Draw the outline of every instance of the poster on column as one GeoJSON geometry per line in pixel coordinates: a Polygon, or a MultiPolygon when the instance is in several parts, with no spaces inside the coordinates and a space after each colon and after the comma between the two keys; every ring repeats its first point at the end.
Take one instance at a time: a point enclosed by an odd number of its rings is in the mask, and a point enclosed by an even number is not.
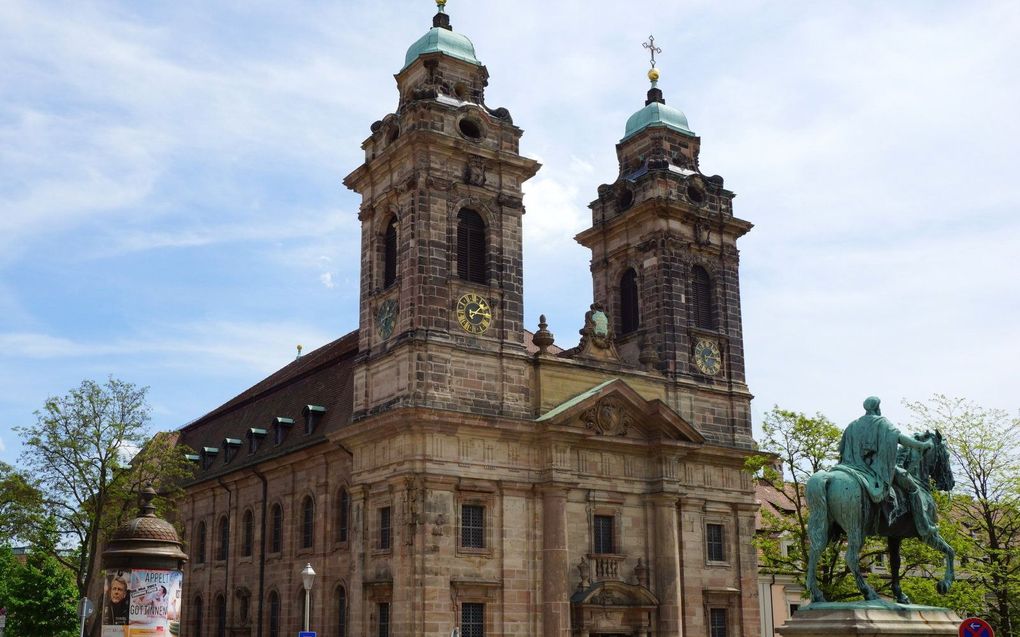
{"type": "Polygon", "coordinates": [[[102,637],[167,637],[179,634],[179,625],[182,573],[178,571],[147,569],[123,569],[107,572],[104,602],[102,637]]]}

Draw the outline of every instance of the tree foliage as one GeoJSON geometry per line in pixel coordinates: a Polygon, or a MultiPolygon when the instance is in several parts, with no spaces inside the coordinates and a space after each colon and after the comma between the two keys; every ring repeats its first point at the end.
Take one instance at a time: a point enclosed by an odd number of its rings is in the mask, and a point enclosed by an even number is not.
{"type": "MultiPolygon", "coordinates": [[[[1013,636],[1020,632],[1020,419],[1001,410],[983,408],[963,399],[937,395],[927,401],[907,403],[919,425],[929,429],[940,429],[948,439],[953,460],[956,488],[946,538],[954,547],[968,588],[988,601],[988,616],[998,634],[1013,636]]],[[[973,608],[972,601],[966,600],[959,609],[963,613],[973,608]]]]}
{"type": "Polygon", "coordinates": [[[157,504],[165,514],[180,491],[180,485],[192,469],[172,434],[160,434],[149,440],[147,434],[150,412],[146,399],[147,389],[112,378],[103,383],[86,380],[63,396],[48,398],[41,410],[37,411],[35,425],[14,429],[22,436],[24,448],[20,461],[24,474],[17,478],[36,491],[34,509],[27,509],[16,519],[35,546],[73,572],[78,595],[86,596],[97,576],[103,539],[119,524],[136,515],[138,491],[149,483],[162,495],[157,504]],[[48,546],[42,539],[47,524],[54,525],[57,541],[48,546]],[[60,548],[73,547],[70,552],[60,548]]]}
{"type": "Polygon", "coordinates": [[[72,637],[77,634],[76,605],[76,589],[73,574],[52,557],[41,551],[30,551],[24,564],[15,559],[9,546],[2,546],[0,550],[0,606],[7,608],[8,618],[5,635],[9,637],[72,637]]]}

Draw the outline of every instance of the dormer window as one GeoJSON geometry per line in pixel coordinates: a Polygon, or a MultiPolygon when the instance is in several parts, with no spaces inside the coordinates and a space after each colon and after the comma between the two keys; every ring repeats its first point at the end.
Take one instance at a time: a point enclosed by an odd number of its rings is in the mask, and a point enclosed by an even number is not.
{"type": "Polygon", "coordinates": [[[319,423],[326,412],[326,408],[324,406],[308,404],[304,407],[303,414],[305,421],[305,434],[311,434],[319,423]]]}
{"type": "Polygon", "coordinates": [[[229,438],[230,437],[223,439],[224,457],[224,463],[227,464],[233,459],[242,443],[241,439],[229,438]]]}
{"type": "Polygon", "coordinates": [[[267,433],[266,429],[256,428],[250,428],[248,432],[249,446],[249,454],[253,454],[256,453],[262,441],[266,437],[267,433]]]}
{"type": "Polygon", "coordinates": [[[274,436],[275,444],[279,445],[286,439],[287,434],[294,424],[294,419],[283,417],[276,417],[273,422],[274,426],[274,436]]]}
{"type": "Polygon", "coordinates": [[[219,448],[213,447],[202,447],[202,465],[203,469],[208,469],[219,452],[219,448]]]}
{"type": "Polygon", "coordinates": [[[184,454],[186,460],[193,463],[197,463],[201,462],[201,456],[197,454],[189,454],[184,454]]]}

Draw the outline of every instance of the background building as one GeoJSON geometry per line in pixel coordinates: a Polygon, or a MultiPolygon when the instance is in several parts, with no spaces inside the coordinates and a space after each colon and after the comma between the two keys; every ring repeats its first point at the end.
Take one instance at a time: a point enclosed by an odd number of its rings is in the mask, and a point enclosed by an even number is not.
{"type": "Polygon", "coordinates": [[[620,175],[591,202],[592,226],[576,238],[592,251],[593,305],[577,322],[582,336],[576,347],[561,350],[543,324],[533,333],[525,329],[522,287],[522,185],[540,166],[519,153],[521,133],[508,110],[484,103],[488,74],[467,38],[453,30],[441,6],[430,30],[411,46],[397,75],[398,109],[371,125],[363,163],[343,183],[363,196],[359,329],[298,359],[227,403],[183,428],[181,441],[196,450],[199,469],[181,509],[189,554],[184,635],[284,635],[303,625],[304,597],[299,570],[309,562],[319,574],[312,592],[310,624],[321,635],[447,635],[458,625],[464,635],[758,635],[754,484],[741,467],[753,444],[744,369],[736,240],[752,227],[732,214],[732,194],[719,176],[705,176],[698,165],[700,143],[682,112],[666,104],[654,72],[645,105],[629,119],[617,148],[620,175]]]}

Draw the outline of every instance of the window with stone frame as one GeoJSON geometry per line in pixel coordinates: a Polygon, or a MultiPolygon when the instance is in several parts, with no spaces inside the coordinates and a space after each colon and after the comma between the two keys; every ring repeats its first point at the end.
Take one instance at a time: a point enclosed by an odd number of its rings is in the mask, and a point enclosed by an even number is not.
{"type": "Polygon", "coordinates": [[[377,615],[376,620],[378,637],[389,637],[390,633],[390,606],[389,602],[381,602],[377,604],[377,615]]]}
{"type": "Polygon", "coordinates": [[[216,556],[216,560],[221,561],[227,560],[229,553],[229,520],[226,515],[220,518],[218,530],[219,530],[216,556]]]}
{"type": "Polygon", "coordinates": [[[716,328],[715,322],[711,279],[705,268],[696,264],[692,269],[692,308],[695,327],[712,330],[716,328]]]}
{"type": "Polygon", "coordinates": [[[397,274],[397,252],[398,248],[397,235],[398,219],[394,216],[390,218],[386,228],[383,240],[383,288],[388,288],[396,282],[397,274]]]}
{"type": "Polygon", "coordinates": [[[216,636],[226,635],[227,619],[226,598],[221,594],[216,597],[216,636]]]}
{"type": "Polygon", "coordinates": [[[487,267],[487,245],[485,224],[481,216],[475,211],[468,209],[463,209],[458,213],[457,238],[457,273],[459,278],[468,281],[483,284],[488,284],[487,267]]]}
{"type": "Polygon", "coordinates": [[[485,507],[480,504],[461,504],[461,548],[482,549],[486,548],[485,534],[486,530],[485,523],[485,507]]]}
{"type": "Polygon", "coordinates": [[[728,637],[728,608],[710,608],[710,616],[709,637],[728,637]]]}
{"type": "Polygon", "coordinates": [[[197,526],[195,533],[195,544],[194,548],[196,556],[196,564],[204,564],[206,560],[206,526],[204,521],[200,521],[197,526]]]}
{"type": "Polygon", "coordinates": [[[391,507],[387,506],[378,508],[378,550],[390,550],[392,545],[391,507]]]}
{"type": "Polygon", "coordinates": [[[242,557],[251,557],[253,553],[254,531],[254,515],[251,509],[246,509],[243,516],[242,533],[242,557]]]}
{"type": "Polygon", "coordinates": [[[706,526],[706,556],[708,561],[717,562],[726,562],[725,531],[723,524],[708,523],[706,526]]]}
{"type": "Polygon", "coordinates": [[[621,277],[619,290],[620,298],[620,334],[624,335],[637,331],[640,327],[640,317],[637,274],[633,268],[628,268],[621,277]]]}
{"type": "Polygon", "coordinates": [[[281,504],[277,503],[272,506],[271,513],[270,546],[268,550],[272,553],[278,553],[282,551],[283,537],[283,512],[281,504]]]}
{"type": "Polygon", "coordinates": [[[204,617],[203,598],[200,596],[195,596],[192,607],[190,612],[193,614],[193,625],[195,629],[195,635],[202,635],[204,631],[204,617]]]}
{"type": "Polygon", "coordinates": [[[276,591],[272,591],[269,596],[268,611],[268,633],[269,637],[281,637],[280,627],[281,621],[281,608],[280,597],[276,591]]]}
{"type": "Polygon", "coordinates": [[[615,517],[608,515],[595,515],[593,521],[593,553],[600,554],[614,554],[616,551],[614,534],[615,526],[615,517]]]}
{"type": "Polygon", "coordinates": [[[346,590],[341,584],[336,591],[336,600],[337,626],[336,637],[347,637],[348,613],[348,603],[346,590]]]}
{"type": "Polygon", "coordinates": [[[461,637],[484,637],[485,633],[485,603],[465,602],[461,604],[461,637]]]}
{"type": "Polygon", "coordinates": [[[304,549],[309,549],[313,547],[314,543],[314,501],[310,495],[304,498],[302,504],[301,535],[301,547],[304,549]]]}
{"type": "Polygon", "coordinates": [[[350,505],[350,497],[349,492],[344,488],[340,488],[337,498],[336,540],[339,542],[347,542],[349,535],[350,505]]]}

